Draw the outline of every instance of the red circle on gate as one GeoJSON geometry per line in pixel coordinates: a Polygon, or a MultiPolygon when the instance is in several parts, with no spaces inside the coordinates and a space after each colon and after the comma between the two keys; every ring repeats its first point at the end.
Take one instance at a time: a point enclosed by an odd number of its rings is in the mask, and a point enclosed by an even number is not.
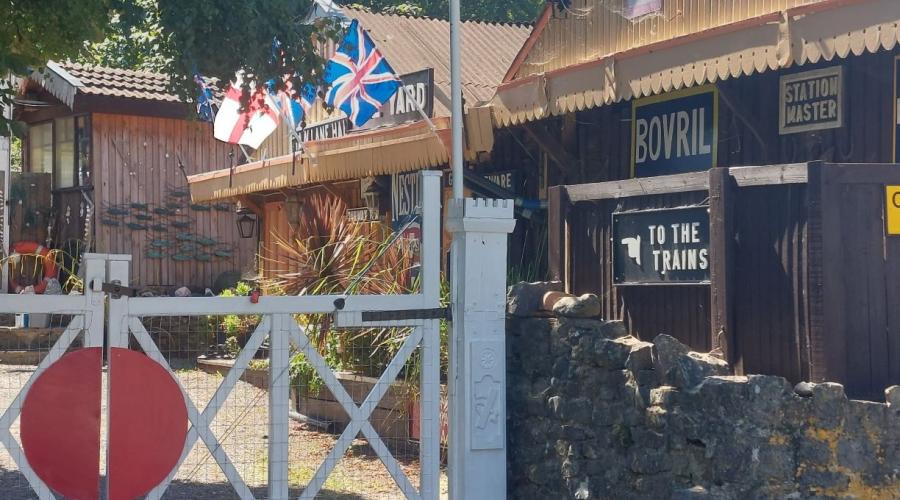
{"type": "MultiPolygon", "coordinates": [[[[99,498],[101,384],[102,352],[101,348],[86,348],[66,354],[46,369],[33,383],[25,399],[21,414],[21,439],[27,461],[36,474],[52,489],[67,498],[90,500],[99,498]]],[[[184,447],[188,423],[186,404],[181,390],[174,378],[166,369],[143,354],[125,349],[112,348],[109,361],[109,427],[107,458],[109,500],[132,499],[145,494],[165,479],[177,464],[184,447]]]]}
{"type": "Polygon", "coordinates": [[[120,348],[112,348],[109,361],[110,399],[109,425],[108,476],[109,500],[131,499],[145,494],[165,479],[177,464],[184,448],[188,425],[187,409],[182,391],[173,377],[166,369],[143,354],[120,348]]]}
{"type": "Polygon", "coordinates": [[[27,394],[22,408],[20,428],[22,444],[26,458],[32,469],[49,487],[68,498],[81,499],[95,499],[99,497],[100,449],[101,374],[102,352],[100,348],[85,348],[66,354],[50,366],[35,380],[27,394]]]}

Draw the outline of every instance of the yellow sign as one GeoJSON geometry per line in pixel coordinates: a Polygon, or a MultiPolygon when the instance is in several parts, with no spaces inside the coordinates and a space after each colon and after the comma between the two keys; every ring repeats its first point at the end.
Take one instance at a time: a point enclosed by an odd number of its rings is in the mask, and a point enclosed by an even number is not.
{"type": "Polygon", "coordinates": [[[900,235],[900,186],[894,185],[895,186],[888,185],[886,188],[886,212],[887,234],[892,235],[900,235]]]}

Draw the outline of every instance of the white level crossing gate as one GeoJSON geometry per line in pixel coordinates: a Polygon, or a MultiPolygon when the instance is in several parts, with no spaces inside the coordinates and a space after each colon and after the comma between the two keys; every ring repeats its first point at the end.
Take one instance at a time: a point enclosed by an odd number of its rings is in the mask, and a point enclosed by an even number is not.
{"type": "MultiPolygon", "coordinates": [[[[412,295],[262,296],[255,304],[246,297],[130,297],[128,285],[129,256],[89,254],[84,259],[85,294],[68,296],[0,296],[0,313],[52,314],[68,321],[63,334],[49,338],[42,360],[27,376],[0,386],[15,396],[0,400],[0,440],[12,462],[0,469],[17,468],[33,494],[42,499],[63,497],[165,498],[167,489],[201,461],[191,462],[199,446],[208,450],[208,465],[217,468],[239,498],[314,498],[327,487],[326,481],[360,436],[406,498],[437,499],[441,491],[440,278],[440,173],[423,173],[421,292],[412,295]],[[322,357],[298,317],[311,314],[331,314],[338,328],[405,327],[409,332],[364,394],[352,394],[332,365],[322,357]],[[290,364],[294,352],[301,352],[346,416],[346,423],[326,455],[301,479],[292,472],[291,425],[292,399],[290,364]],[[181,367],[170,365],[176,342],[158,324],[192,317],[195,325],[222,316],[252,319],[253,327],[229,369],[202,398],[181,367]],[[411,356],[418,356],[417,426],[419,435],[416,480],[410,480],[408,463],[401,463],[384,437],[384,426],[373,425],[402,371],[410,383],[407,368],[411,356]],[[228,407],[235,393],[249,386],[239,380],[251,370],[253,358],[268,338],[268,379],[263,405],[266,430],[260,455],[247,460],[236,429],[216,427],[227,414],[251,411],[251,404],[228,407]],[[52,430],[55,414],[78,413],[77,406],[95,397],[98,409],[85,420],[102,428],[95,452],[48,440],[52,432],[36,432],[39,423],[52,430]],[[186,416],[186,431],[159,435],[159,444],[139,450],[122,448],[152,437],[147,425],[179,419],[186,416]],[[47,408],[47,397],[60,385],[79,381],[86,387],[71,408],[47,408]],[[92,456],[101,463],[95,477],[63,477],[77,457],[90,472],[92,456]],[[136,411],[142,401],[165,401],[165,391],[176,394],[176,404],[136,411]],[[100,350],[107,361],[105,401],[101,402],[100,350]],[[138,458],[145,454],[172,465],[148,466],[138,458]],[[81,356],[88,365],[78,365],[72,353],[93,351],[98,357],[81,356]],[[264,482],[247,480],[248,471],[265,470],[264,482]],[[175,453],[163,456],[173,433],[177,437],[175,453]],[[93,358],[96,362],[97,376],[83,373],[93,358]],[[158,385],[153,370],[167,375],[158,385]]],[[[470,483],[492,498],[505,493],[505,392],[502,325],[505,288],[505,233],[512,229],[511,203],[467,201],[455,207],[449,226],[454,233],[454,316],[471,318],[454,324],[454,344],[451,350],[450,411],[450,497],[471,498],[463,484],[470,483]],[[480,471],[451,470],[462,462],[479,463],[479,455],[484,463],[480,471]],[[470,377],[471,355],[481,360],[470,377]],[[466,283],[476,283],[478,290],[466,291],[466,283]],[[464,325],[480,332],[465,334],[464,325]],[[475,266],[479,275],[465,276],[475,266]]],[[[197,497],[205,496],[202,488],[195,489],[197,497]]]]}

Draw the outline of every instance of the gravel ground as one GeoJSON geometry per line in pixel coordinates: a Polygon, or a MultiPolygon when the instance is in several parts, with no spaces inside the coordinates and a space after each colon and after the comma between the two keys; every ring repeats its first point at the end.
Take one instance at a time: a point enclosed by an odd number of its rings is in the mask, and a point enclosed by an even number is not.
{"type": "MultiPolygon", "coordinates": [[[[267,474],[267,449],[268,393],[243,382],[238,382],[231,395],[213,422],[211,429],[256,497],[265,499],[267,474]]],[[[364,440],[357,439],[331,473],[319,498],[352,499],[402,498],[401,493],[385,468],[364,440]]],[[[237,498],[218,466],[202,443],[198,443],[185,460],[164,498],[176,500],[192,500],[237,498]]],[[[290,474],[292,494],[298,494],[311,477],[338,437],[292,421],[290,432],[290,474]]],[[[5,499],[35,498],[23,476],[19,473],[9,454],[0,445],[0,497],[5,499]]],[[[196,370],[178,370],[176,374],[197,407],[202,410],[223,378],[196,370]]],[[[33,366],[1,365],[0,370],[0,409],[4,411],[33,371],[33,366]]],[[[413,485],[418,485],[418,464],[413,445],[395,446],[395,454],[413,485]]],[[[441,473],[442,496],[446,496],[446,475],[441,473]]],[[[18,440],[19,424],[18,419],[11,429],[18,440]]],[[[106,426],[104,421],[101,439],[105,446],[106,426]]]]}

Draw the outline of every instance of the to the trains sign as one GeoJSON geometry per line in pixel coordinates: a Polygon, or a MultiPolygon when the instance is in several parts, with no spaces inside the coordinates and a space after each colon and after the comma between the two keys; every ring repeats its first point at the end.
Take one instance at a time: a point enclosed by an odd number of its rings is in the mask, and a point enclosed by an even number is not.
{"type": "Polygon", "coordinates": [[[708,206],[614,213],[612,219],[614,284],[624,284],[708,283],[710,274],[709,245],[709,221],[708,206]]]}

